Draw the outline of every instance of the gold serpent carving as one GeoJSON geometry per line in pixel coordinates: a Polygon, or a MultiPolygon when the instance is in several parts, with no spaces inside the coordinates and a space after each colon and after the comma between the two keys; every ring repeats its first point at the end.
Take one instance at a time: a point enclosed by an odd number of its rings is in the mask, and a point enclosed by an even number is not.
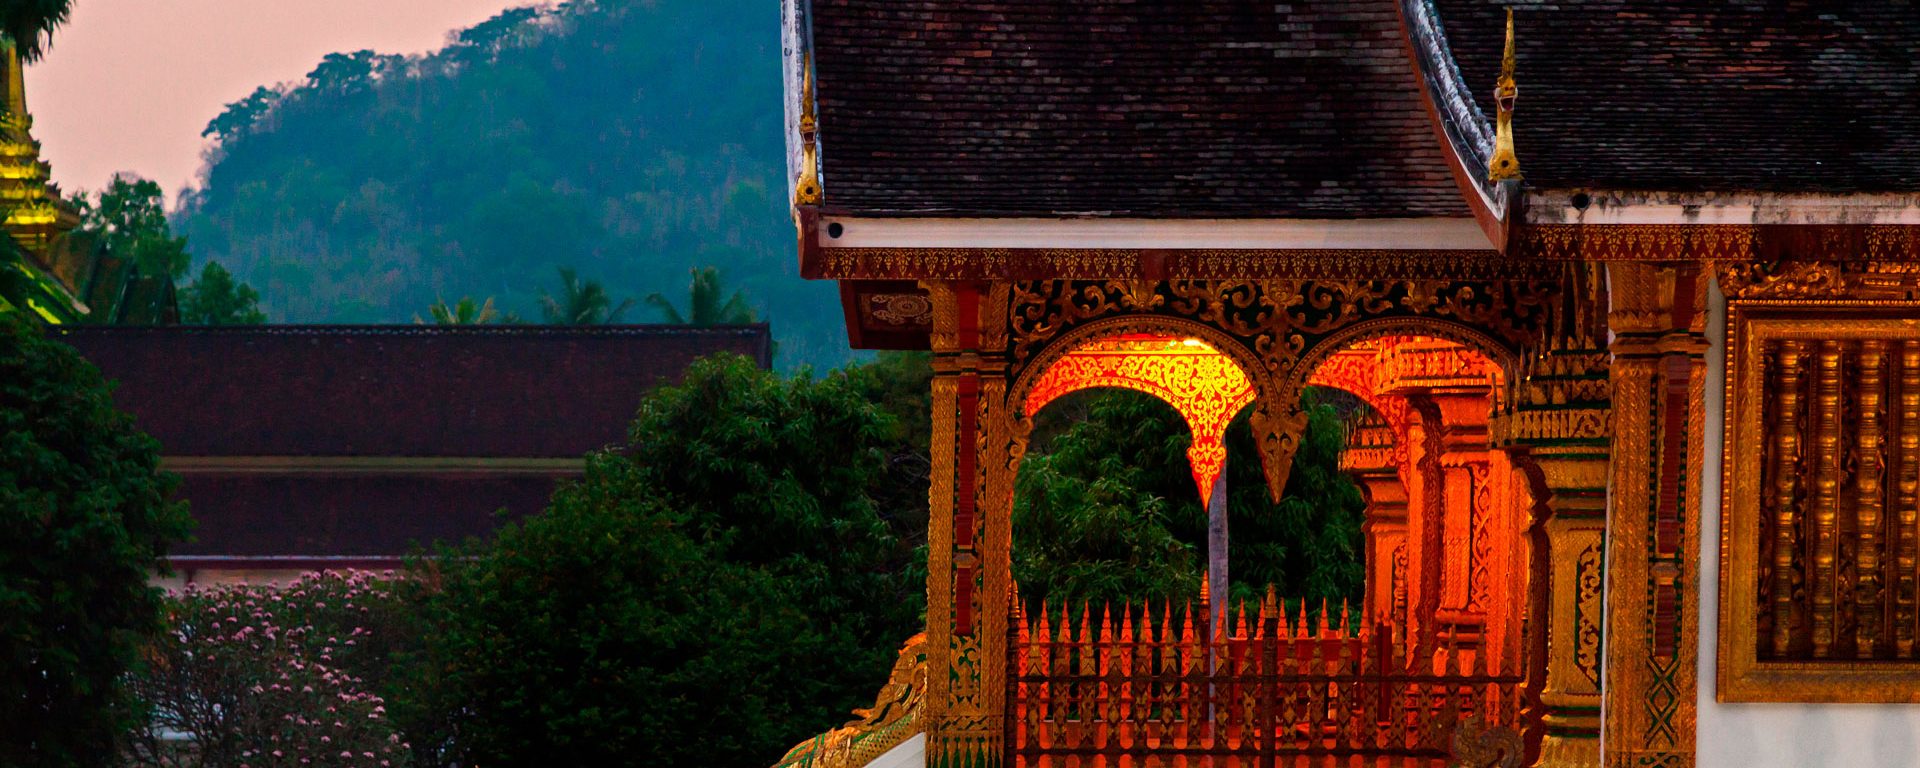
{"type": "Polygon", "coordinates": [[[872,707],[853,710],[855,718],[841,727],[794,746],[773,768],[862,768],[922,730],[919,714],[927,682],[926,633],[921,633],[908,640],[900,651],[886,683],[878,694],[872,707]]]}

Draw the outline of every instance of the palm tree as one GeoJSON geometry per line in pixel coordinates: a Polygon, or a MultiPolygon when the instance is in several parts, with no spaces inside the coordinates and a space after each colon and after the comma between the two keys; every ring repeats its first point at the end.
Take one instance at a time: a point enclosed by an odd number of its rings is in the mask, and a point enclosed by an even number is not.
{"type": "MultiPolygon", "coordinates": [[[[507,321],[495,308],[493,299],[489,296],[483,304],[476,305],[471,297],[463,297],[450,307],[444,300],[438,300],[429,307],[429,315],[435,325],[473,325],[507,321]]],[[[416,314],[414,320],[418,325],[428,322],[416,314]]]]}
{"type": "Polygon", "coordinates": [[[757,322],[757,317],[741,291],[735,291],[723,303],[720,298],[724,292],[717,267],[708,266],[691,270],[688,311],[683,315],[669,300],[659,293],[650,294],[645,300],[648,305],[660,311],[668,324],[706,326],[729,324],[745,324],[757,322]]]}
{"type": "Polygon", "coordinates": [[[623,300],[616,307],[602,284],[597,281],[579,279],[574,270],[562,267],[558,270],[562,285],[561,296],[557,298],[550,294],[543,295],[541,301],[543,318],[548,324],[565,325],[589,325],[614,324],[634,303],[632,299],[623,300]]]}
{"type": "Polygon", "coordinates": [[[67,22],[71,8],[71,0],[8,0],[0,5],[0,33],[12,41],[22,62],[31,63],[38,60],[50,44],[52,30],[67,22]]]}

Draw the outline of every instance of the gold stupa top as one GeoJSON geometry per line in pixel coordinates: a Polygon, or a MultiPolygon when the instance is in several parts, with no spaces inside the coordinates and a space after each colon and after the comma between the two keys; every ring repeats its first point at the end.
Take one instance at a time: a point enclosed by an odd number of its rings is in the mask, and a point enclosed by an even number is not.
{"type": "Polygon", "coordinates": [[[61,199],[49,182],[49,165],[40,159],[40,145],[31,134],[32,118],[27,109],[22,62],[11,39],[0,37],[0,68],[4,69],[6,94],[4,111],[0,111],[0,209],[5,211],[4,227],[22,246],[37,254],[43,252],[51,238],[75,228],[79,222],[77,213],[61,199]]]}

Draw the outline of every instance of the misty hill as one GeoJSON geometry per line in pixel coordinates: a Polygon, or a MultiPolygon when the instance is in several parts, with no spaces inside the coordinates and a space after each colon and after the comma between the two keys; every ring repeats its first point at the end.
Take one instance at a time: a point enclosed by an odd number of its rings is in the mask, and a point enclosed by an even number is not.
{"type": "MultiPolygon", "coordinates": [[[[257,288],[276,322],[408,322],[438,298],[494,297],[502,309],[535,319],[542,290],[557,291],[559,266],[603,282],[616,300],[659,292],[684,307],[690,267],[718,265],[729,289],[743,289],[780,340],[780,364],[837,364],[849,359],[833,286],[799,279],[783,179],[778,8],[766,0],[606,0],[511,11],[455,35],[444,49],[422,57],[382,56],[369,51],[330,55],[303,81],[262,89],[234,104],[208,126],[212,144],[201,186],[185,195],[176,221],[198,258],[218,260],[257,288]]],[[[653,309],[636,305],[624,320],[654,321],[653,309]]]]}

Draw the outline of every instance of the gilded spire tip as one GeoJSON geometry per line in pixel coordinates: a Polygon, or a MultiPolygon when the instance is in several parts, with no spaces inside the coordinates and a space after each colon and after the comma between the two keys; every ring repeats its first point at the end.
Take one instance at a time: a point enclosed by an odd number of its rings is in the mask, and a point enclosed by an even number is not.
{"type": "Polygon", "coordinates": [[[1511,120],[1515,102],[1517,98],[1515,32],[1512,9],[1508,7],[1506,15],[1505,44],[1500,75],[1496,85],[1495,98],[1497,113],[1495,143],[1493,155],[1489,161],[1489,179],[1495,182],[1520,179],[1521,175],[1514,149],[1511,120]]]}

